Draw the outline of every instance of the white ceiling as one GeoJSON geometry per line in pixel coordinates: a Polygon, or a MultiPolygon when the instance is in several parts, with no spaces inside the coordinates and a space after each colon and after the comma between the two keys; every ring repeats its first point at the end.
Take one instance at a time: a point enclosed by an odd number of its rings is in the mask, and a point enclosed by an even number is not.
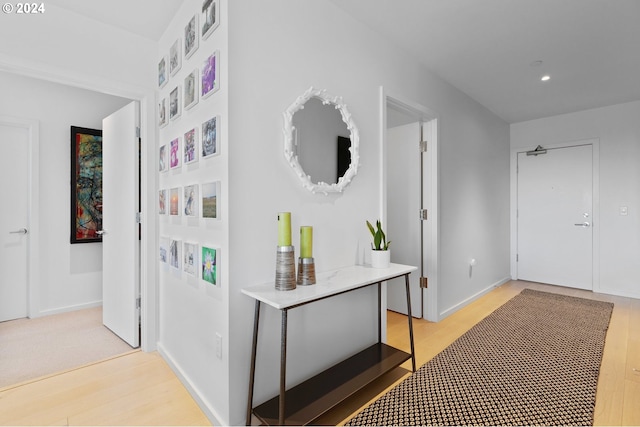
{"type": "MultiPolygon", "coordinates": [[[[510,123],[636,100],[640,100],[640,0],[331,0],[335,5],[381,34],[422,62],[426,67],[479,102],[510,123]],[[539,80],[546,72],[552,79],[544,84],[539,80]],[[542,66],[530,66],[533,61],[543,60],[542,66]]],[[[51,4],[157,41],[183,2],[178,0],[46,0],[51,4]]]]}

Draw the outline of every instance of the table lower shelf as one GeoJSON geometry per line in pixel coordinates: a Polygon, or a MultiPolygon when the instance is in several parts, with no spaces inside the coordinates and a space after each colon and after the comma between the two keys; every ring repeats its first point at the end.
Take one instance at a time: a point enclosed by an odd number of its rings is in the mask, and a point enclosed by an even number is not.
{"type": "MultiPolygon", "coordinates": [[[[285,392],[285,425],[307,425],[320,416],[373,381],[411,358],[412,355],[385,344],[378,343],[343,361],[285,392]]],[[[268,425],[278,425],[279,405],[279,395],[254,408],[253,413],[264,423],[268,425]]]]}

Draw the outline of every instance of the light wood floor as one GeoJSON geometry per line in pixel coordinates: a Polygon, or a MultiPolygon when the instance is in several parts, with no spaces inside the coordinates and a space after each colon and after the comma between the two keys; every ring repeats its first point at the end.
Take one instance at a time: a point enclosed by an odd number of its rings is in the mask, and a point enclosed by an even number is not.
{"type": "MultiPolygon", "coordinates": [[[[136,352],[97,364],[15,387],[0,390],[0,425],[211,425],[167,365],[157,353],[136,352]]],[[[613,302],[615,304],[604,352],[596,400],[595,425],[640,425],[640,300],[594,294],[589,292],[523,282],[513,281],[498,288],[437,324],[414,319],[417,365],[424,364],[479,321],[526,287],[541,290],[613,302]]],[[[404,366],[388,374],[336,408],[316,423],[327,425],[341,424],[408,374],[409,361],[404,366]]],[[[408,351],[409,345],[406,317],[389,312],[388,327],[388,340],[390,344],[408,351]]]]}

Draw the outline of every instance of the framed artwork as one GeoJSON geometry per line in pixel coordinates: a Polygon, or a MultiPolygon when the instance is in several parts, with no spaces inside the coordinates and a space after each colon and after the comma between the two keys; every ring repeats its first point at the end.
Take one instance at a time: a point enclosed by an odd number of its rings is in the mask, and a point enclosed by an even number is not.
{"type": "Polygon", "coordinates": [[[172,268],[179,270],[181,269],[182,261],[181,253],[182,251],[182,246],[181,241],[177,240],[171,240],[169,248],[169,263],[172,268]]]}
{"type": "Polygon", "coordinates": [[[167,204],[167,190],[165,189],[161,189],[163,190],[159,190],[159,215],[166,215],[167,209],[166,210],[167,204]]]}
{"type": "Polygon", "coordinates": [[[184,42],[184,50],[185,58],[190,58],[197,49],[199,44],[198,23],[198,16],[196,13],[191,19],[185,27],[184,42]]]}
{"type": "Polygon", "coordinates": [[[161,129],[162,128],[166,126],[168,122],[167,111],[167,101],[166,97],[161,99],[158,105],[158,125],[161,129]]]}
{"type": "Polygon", "coordinates": [[[184,260],[183,264],[185,273],[193,277],[197,277],[198,267],[198,244],[189,243],[185,242],[183,248],[184,260]]]}
{"type": "Polygon", "coordinates": [[[207,121],[202,124],[202,136],[201,141],[202,149],[201,153],[203,158],[213,156],[219,154],[218,145],[219,121],[219,117],[216,116],[207,121]]]}
{"type": "Polygon", "coordinates": [[[172,188],[169,192],[169,204],[170,202],[169,208],[169,212],[171,216],[180,216],[180,188],[172,188]]]}
{"type": "Polygon", "coordinates": [[[173,76],[178,72],[182,65],[182,56],[180,39],[178,38],[173,44],[170,48],[169,59],[169,67],[170,75],[173,76]]]}
{"type": "Polygon", "coordinates": [[[220,185],[220,182],[211,182],[202,184],[202,217],[215,219],[219,218],[218,209],[218,198],[220,185]]]}
{"type": "Polygon", "coordinates": [[[219,0],[204,0],[202,6],[201,16],[202,20],[202,35],[203,39],[207,39],[210,35],[217,27],[219,24],[219,0]]]}
{"type": "Polygon", "coordinates": [[[181,164],[180,162],[181,158],[180,143],[180,137],[177,137],[170,142],[169,146],[170,156],[169,165],[171,169],[179,168],[181,164]]]}
{"type": "Polygon", "coordinates": [[[167,167],[168,163],[167,162],[167,145],[162,145],[159,149],[159,172],[163,172],[167,171],[167,167]]]}
{"type": "Polygon", "coordinates": [[[197,184],[193,185],[189,185],[184,187],[184,212],[185,216],[190,217],[195,217],[198,215],[199,195],[199,189],[197,184]]]}
{"type": "Polygon", "coordinates": [[[189,109],[196,105],[199,99],[198,86],[198,70],[194,69],[184,80],[184,108],[189,109]]]}
{"type": "Polygon", "coordinates": [[[197,162],[198,158],[198,151],[197,142],[198,136],[197,129],[193,128],[184,134],[184,152],[183,163],[186,164],[197,162]]]}
{"type": "Polygon", "coordinates": [[[168,81],[168,76],[167,57],[163,56],[161,60],[159,61],[158,66],[158,87],[161,88],[165,86],[168,81]]]}
{"type": "Polygon", "coordinates": [[[206,98],[218,90],[220,85],[219,78],[219,52],[216,51],[203,62],[201,76],[201,97],[206,98]]]}
{"type": "Polygon", "coordinates": [[[71,195],[70,220],[71,225],[70,238],[70,244],[79,243],[101,242],[102,238],[98,231],[102,231],[102,131],[93,129],[71,126],[70,131],[71,170],[70,191],[71,195]]]}
{"type": "Polygon", "coordinates": [[[169,261],[169,249],[170,243],[168,238],[164,237],[160,237],[159,242],[159,259],[161,263],[168,263],[169,261]]]}
{"type": "Polygon", "coordinates": [[[217,269],[219,249],[202,246],[201,254],[202,258],[202,280],[206,282],[215,286],[219,285],[218,278],[218,267],[217,269]]]}
{"type": "Polygon", "coordinates": [[[180,86],[178,85],[170,92],[169,101],[169,116],[170,120],[174,120],[178,118],[181,114],[180,91],[180,86]]]}

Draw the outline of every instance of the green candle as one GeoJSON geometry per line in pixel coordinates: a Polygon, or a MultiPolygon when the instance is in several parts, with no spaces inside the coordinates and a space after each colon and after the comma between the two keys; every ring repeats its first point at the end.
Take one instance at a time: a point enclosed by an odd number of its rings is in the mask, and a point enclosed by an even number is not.
{"type": "Polygon", "coordinates": [[[300,248],[301,246],[300,257],[303,258],[312,258],[313,234],[313,228],[310,226],[300,226],[300,248]]]}
{"type": "Polygon", "coordinates": [[[291,212],[280,212],[278,215],[278,246],[291,246],[291,212]]]}

